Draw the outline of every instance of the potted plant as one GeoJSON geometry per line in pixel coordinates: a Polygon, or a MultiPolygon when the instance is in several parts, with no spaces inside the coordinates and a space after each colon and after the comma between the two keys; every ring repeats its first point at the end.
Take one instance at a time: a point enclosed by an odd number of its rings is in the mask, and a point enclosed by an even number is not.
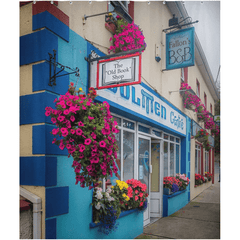
{"type": "Polygon", "coordinates": [[[163,180],[163,194],[165,195],[169,195],[174,193],[175,192],[179,191],[179,187],[183,186],[182,185],[182,182],[178,179],[174,177],[164,177],[163,180]]]}
{"type": "Polygon", "coordinates": [[[111,37],[109,41],[113,41],[113,45],[109,48],[108,52],[111,53],[115,53],[138,49],[146,48],[145,38],[141,30],[138,25],[134,24],[134,22],[130,23],[128,23],[124,20],[117,16],[116,28],[116,32],[113,37],[111,37]]]}
{"type": "Polygon", "coordinates": [[[195,140],[196,138],[199,142],[203,143],[207,141],[208,141],[208,137],[209,133],[207,133],[204,129],[200,129],[195,136],[195,140]]]}
{"type": "Polygon", "coordinates": [[[115,34],[117,26],[117,22],[114,18],[112,14],[113,13],[108,13],[108,15],[105,15],[105,28],[113,34],[115,34]]]}
{"type": "Polygon", "coordinates": [[[196,106],[199,104],[200,100],[191,88],[187,83],[182,83],[180,89],[180,93],[183,99],[184,107],[185,108],[195,111],[196,106]]]}
{"type": "Polygon", "coordinates": [[[190,181],[188,177],[187,178],[185,174],[176,174],[176,178],[179,179],[179,180],[182,184],[180,188],[178,189],[181,190],[185,190],[187,186],[188,186],[190,181]]]}
{"type": "Polygon", "coordinates": [[[116,231],[117,229],[118,224],[116,220],[117,220],[121,212],[121,210],[118,199],[117,198],[113,198],[111,195],[112,190],[109,187],[104,193],[101,188],[96,187],[98,188],[94,188],[93,195],[93,200],[91,204],[93,207],[93,221],[96,223],[101,223],[100,228],[99,226],[99,231],[107,235],[113,231],[116,231]]]}
{"type": "Polygon", "coordinates": [[[127,195],[129,197],[128,208],[137,208],[140,210],[144,210],[147,206],[147,201],[148,193],[146,192],[147,188],[146,184],[141,183],[141,181],[134,179],[130,179],[125,182],[128,184],[127,195]]]}
{"type": "Polygon", "coordinates": [[[114,171],[116,175],[118,169],[115,163],[118,147],[115,135],[118,131],[117,123],[111,115],[109,108],[109,104],[107,102],[99,103],[94,102],[96,95],[96,91],[92,88],[89,89],[89,94],[85,94],[82,89],[76,90],[73,83],[71,83],[66,94],[59,97],[54,100],[56,104],[54,110],[50,107],[46,107],[45,115],[51,117],[51,122],[57,126],[51,132],[55,137],[52,143],[58,145],[61,150],[66,148],[68,151],[69,157],[72,156],[73,160],[72,168],[74,168],[76,183],[77,185],[80,181],[80,187],[89,187],[89,189],[98,186],[98,180],[101,178],[106,178],[110,175],[111,177],[114,171]],[[58,136],[61,139],[57,139],[58,136]]]}
{"type": "Polygon", "coordinates": [[[209,180],[207,181],[211,181],[213,176],[214,175],[208,172],[205,172],[205,177],[209,180]]]}

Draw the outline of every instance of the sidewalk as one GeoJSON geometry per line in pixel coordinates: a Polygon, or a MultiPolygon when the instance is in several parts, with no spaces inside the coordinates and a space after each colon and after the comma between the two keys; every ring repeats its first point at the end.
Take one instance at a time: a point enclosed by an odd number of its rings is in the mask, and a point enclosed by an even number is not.
{"type": "Polygon", "coordinates": [[[142,235],[141,235],[136,238],[141,239],[220,239],[220,184],[218,181],[219,177],[215,173],[215,183],[210,187],[203,192],[190,202],[184,207],[175,213],[170,216],[160,219],[154,223],[145,227],[142,235]]]}

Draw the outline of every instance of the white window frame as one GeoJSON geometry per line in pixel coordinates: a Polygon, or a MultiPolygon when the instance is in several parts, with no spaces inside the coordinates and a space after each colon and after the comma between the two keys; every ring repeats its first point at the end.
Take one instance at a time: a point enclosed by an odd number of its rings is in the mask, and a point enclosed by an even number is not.
{"type": "Polygon", "coordinates": [[[201,163],[201,146],[199,144],[195,143],[195,155],[196,153],[196,149],[197,151],[197,172],[196,169],[196,155],[195,158],[195,169],[194,167],[195,171],[195,174],[201,173],[201,166],[202,168],[201,163]],[[200,159],[198,159],[198,150],[200,153],[200,159]],[[200,165],[200,170],[199,172],[198,166],[200,165]],[[198,162],[199,160],[200,162],[199,161],[200,164],[198,164],[198,162]]]}
{"type": "Polygon", "coordinates": [[[205,172],[210,172],[209,169],[209,151],[206,151],[205,149],[205,172]]]}
{"type": "MultiPolygon", "coordinates": [[[[162,133],[163,135],[163,145],[165,141],[166,142],[168,143],[168,176],[172,176],[170,174],[170,143],[173,143],[174,145],[174,176],[176,176],[176,145],[179,145],[179,170],[181,173],[181,140],[180,138],[170,134],[164,132],[162,133]],[[168,135],[168,139],[164,139],[164,134],[168,135]],[[170,137],[174,137],[174,141],[170,140],[170,137]],[[179,143],[176,142],[176,138],[180,139],[179,140],[179,143]]],[[[164,162],[164,157],[163,160],[164,162]]]]}
{"type": "Polygon", "coordinates": [[[185,68],[181,68],[181,83],[184,83],[185,82],[184,69],[185,68]]]}

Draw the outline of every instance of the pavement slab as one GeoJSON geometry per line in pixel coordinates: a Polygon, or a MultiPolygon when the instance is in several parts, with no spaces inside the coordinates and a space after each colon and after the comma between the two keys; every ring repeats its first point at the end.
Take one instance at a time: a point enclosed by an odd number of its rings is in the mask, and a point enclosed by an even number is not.
{"type": "Polygon", "coordinates": [[[168,218],[163,218],[159,220],[153,224],[144,229],[144,233],[147,234],[156,236],[161,237],[167,239],[220,239],[220,226],[219,222],[213,222],[202,220],[191,219],[187,218],[175,217],[166,217],[168,218]]]}

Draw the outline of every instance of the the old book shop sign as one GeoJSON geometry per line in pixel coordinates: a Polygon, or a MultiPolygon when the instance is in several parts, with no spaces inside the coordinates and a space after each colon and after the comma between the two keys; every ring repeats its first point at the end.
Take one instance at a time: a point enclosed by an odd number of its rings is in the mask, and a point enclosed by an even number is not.
{"type": "Polygon", "coordinates": [[[190,28],[188,28],[174,32],[173,32],[166,34],[166,69],[169,70],[178,68],[182,68],[195,65],[194,64],[194,27],[190,28]]]}
{"type": "Polygon", "coordinates": [[[97,62],[96,87],[98,89],[100,89],[116,87],[141,83],[141,55],[140,53],[136,53],[134,54],[128,55],[100,60],[97,62]]]}

